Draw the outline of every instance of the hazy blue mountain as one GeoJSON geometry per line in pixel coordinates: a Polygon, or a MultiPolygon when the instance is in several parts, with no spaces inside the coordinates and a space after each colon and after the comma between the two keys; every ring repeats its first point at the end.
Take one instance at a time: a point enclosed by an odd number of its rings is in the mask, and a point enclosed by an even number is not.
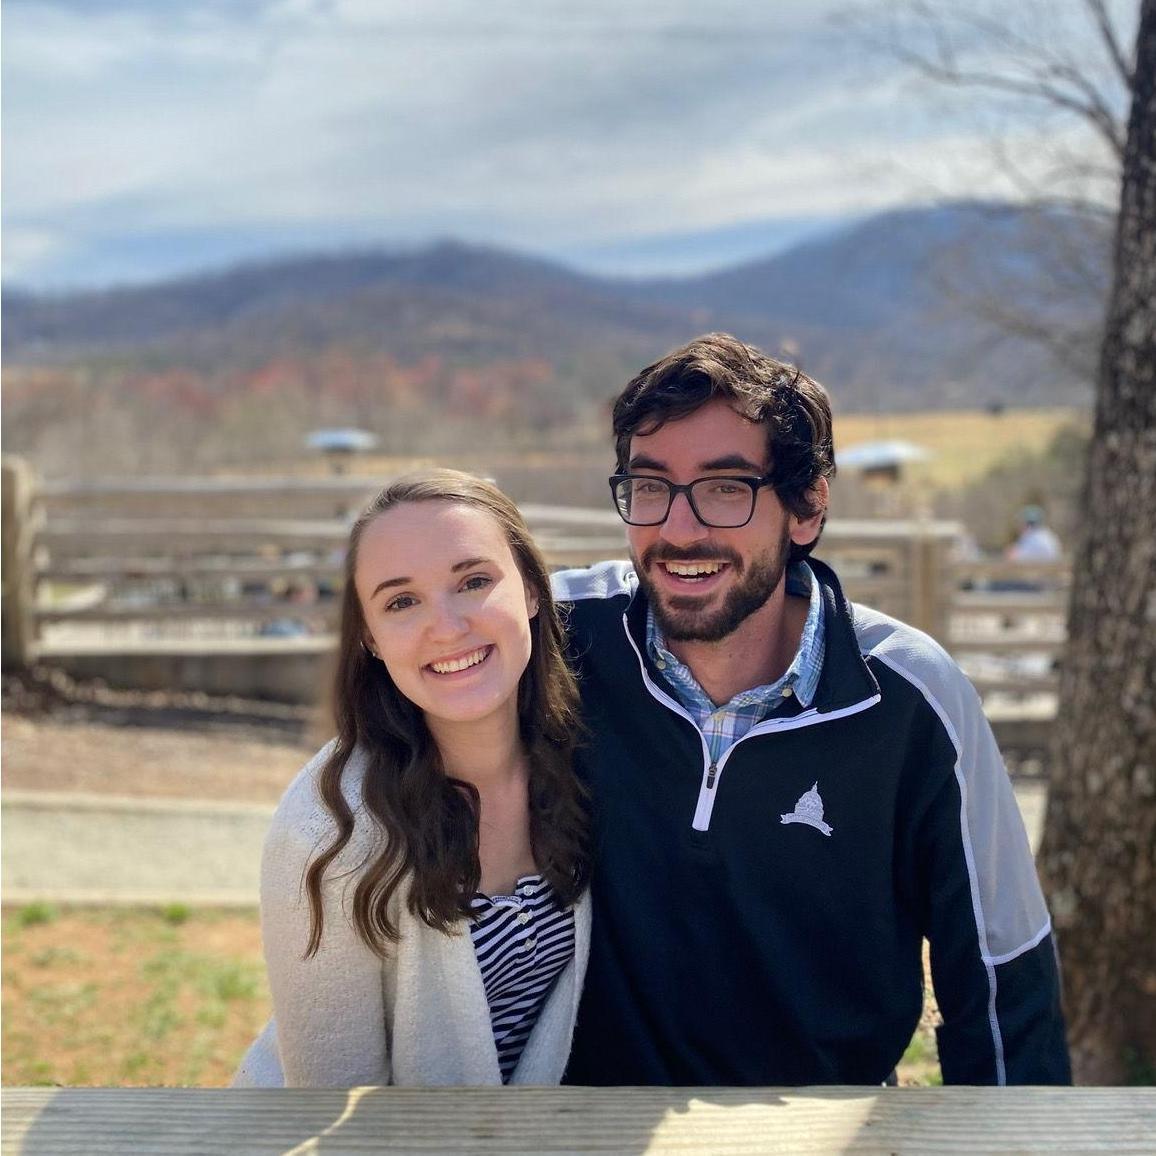
{"type": "Polygon", "coordinates": [[[1074,332],[1094,351],[1108,287],[1111,224],[1057,212],[1029,213],[1005,205],[962,204],[886,213],[768,259],[697,279],[653,281],[636,286],[640,298],[708,310],[713,323],[776,347],[785,343],[813,375],[862,404],[877,395],[883,405],[913,406],[1003,400],[1016,404],[1087,399],[1087,366],[1060,366],[1041,344],[1012,334],[1030,322],[1058,339],[1074,332]]]}
{"type": "Polygon", "coordinates": [[[992,319],[1024,309],[1059,333],[1079,329],[1092,336],[1101,318],[1107,282],[1109,228],[1064,214],[1030,214],[1004,207],[967,204],[887,213],[757,262],[698,278],[632,281],[583,275],[546,260],[450,241],[408,251],[338,254],[259,264],[142,287],[57,295],[5,291],[3,303],[4,354],[9,365],[116,360],[116,364],[252,365],[285,354],[332,347],[387,352],[405,362],[433,354],[469,363],[535,356],[559,366],[558,385],[599,399],[615,391],[629,374],[670,347],[708,329],[728,329],[772,351],[787,350],[833,391],[841,409],[923,408],[958,404],[1057,404],[1088,399],[1087,370],[1058,365],[1039,343],[1014,335],[992,319]]]}

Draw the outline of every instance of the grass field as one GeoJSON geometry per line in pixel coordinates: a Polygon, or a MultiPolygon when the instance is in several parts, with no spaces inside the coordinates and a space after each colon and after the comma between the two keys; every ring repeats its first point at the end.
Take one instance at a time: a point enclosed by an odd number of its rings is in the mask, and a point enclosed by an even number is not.
{"type": "MultiPolygon", "coordinates": [[[[1046,447],[1058,430],[1067,425],[1091,426],[1089,412],[1073,408],[1011,409],[997,415],[981,410],[935,411],[889,414],[835,414],[836,452],[863,441],[907,440],[928,450],[932,457],[907,469],[908,480],[935,489],[953,489],[983,476],[995,465],[1018,453],[1037,453],[1046,447]]],[[[614,465],[609,439],[602,431],[577,430],[572,446],[547,453],[472,451],[421,459],[378,456],[359,457],[353,471],[359,474],[384,477],[427,464],[451,465],[496,477],[518,500],[602,505],[604,501],[605,478],[614,465]]],[[[325,473],[326,463],[308,462],[294,470],[325,473]]]]}
{"type": "Polygon", "coordinates": [[[952,489],[983,476],[994,466],[1017,453],[1038,453],[1046,447],[1059,429],[1072,424],[1090,428],[1090,413],[1070,408],[1009,410],[997,415],[982,411],[919,412],[904,414],[835,414],[836,460],[840,451],[862,441],[901,440],[921,446],[933,455],[925,462],[914,464],[908,472],[912,481],[922,481],[937,489],[952,489]]]}
{"type": "Polygon", "coordinates": [[[111,909],[58,910],[43,903],[3,911],[3,1003],[2,1078],[4,1085],[185,1085],[218,1086],[227,1084],[240,1057],[268,1016],[269,1003],[255,912],[191,910],[178,904],[159,910],[111,909]]]}
{"type": "MultiPolygon", "coordinates": [[[[191,910],[178,904],[164,909],[58,909],[42,903],[3,911],[3,997],[2,1082],[6,1085],[136,1086],[226,1086],[240,1058],[269,1015],[269,1004],[256,915],[253,911],[191,910]]],[[[939,1083],[934,1032],[935,1010],[931,1002],[899,1070],[901,1084],[939,1083]]]]}

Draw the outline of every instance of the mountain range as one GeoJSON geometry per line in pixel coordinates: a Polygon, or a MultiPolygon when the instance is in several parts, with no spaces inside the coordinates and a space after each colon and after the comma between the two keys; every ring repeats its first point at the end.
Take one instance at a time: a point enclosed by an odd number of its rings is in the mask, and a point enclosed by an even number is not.
{"type": "Polygon", "coordinates": [[[1111,229],[1109,222],[1001,205],[964,203],[883,213],[763,260],[695,277],[632,280],[591,276],[539,258],[449,240],[414,249],[297,257],[136,287],[47,295],[6,288],[3,299],[3,348],[6,367],[117,366],[130,369],[254,369],[274,359],[339,349],[356,358],[386,355],[404,366],[434,355],[468,367],[529,360],[550,364],[556,387],[600,403],[643,365],[698,333],[722,328],[795,361],[830,388],[841,410],[937,409],[950,406],[1086,404],[1090,395],[1088,350],[1093,350],[1109,283],[1111,229]],[[1057,361],[1040,335],[1067,342],[1065,360],[1057,361]]]}

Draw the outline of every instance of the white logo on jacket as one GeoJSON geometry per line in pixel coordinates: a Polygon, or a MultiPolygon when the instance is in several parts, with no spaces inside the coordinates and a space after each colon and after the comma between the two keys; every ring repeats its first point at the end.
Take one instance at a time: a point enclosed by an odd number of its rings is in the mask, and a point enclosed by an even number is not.
{"type": "Polygon", "coordinates": [[[817,790],[817,780],[810,790],[804,793],[797,802],[793,812],[781,815],[781,824],[798,823],[809,825],[829,837],[834,829],[824,821],[824,804],[817,790]]]}

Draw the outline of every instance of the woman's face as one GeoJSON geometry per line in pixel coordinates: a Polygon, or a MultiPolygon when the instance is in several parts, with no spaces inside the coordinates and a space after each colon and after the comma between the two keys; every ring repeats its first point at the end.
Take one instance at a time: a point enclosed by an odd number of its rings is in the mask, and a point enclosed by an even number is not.
{"type": "Polygon", "coordinates": [[[537,599],[525,584],[500,525],[488,511],[461,503],[436,500],[402,503],[380,515],[365,528],[358,549],[354,580],[371,643],[399,690],[433,720],[459,723],[480,721],[505,710],[516,720],[518,684],[531,655],[530,619],[537,613],[537,599]]]}

